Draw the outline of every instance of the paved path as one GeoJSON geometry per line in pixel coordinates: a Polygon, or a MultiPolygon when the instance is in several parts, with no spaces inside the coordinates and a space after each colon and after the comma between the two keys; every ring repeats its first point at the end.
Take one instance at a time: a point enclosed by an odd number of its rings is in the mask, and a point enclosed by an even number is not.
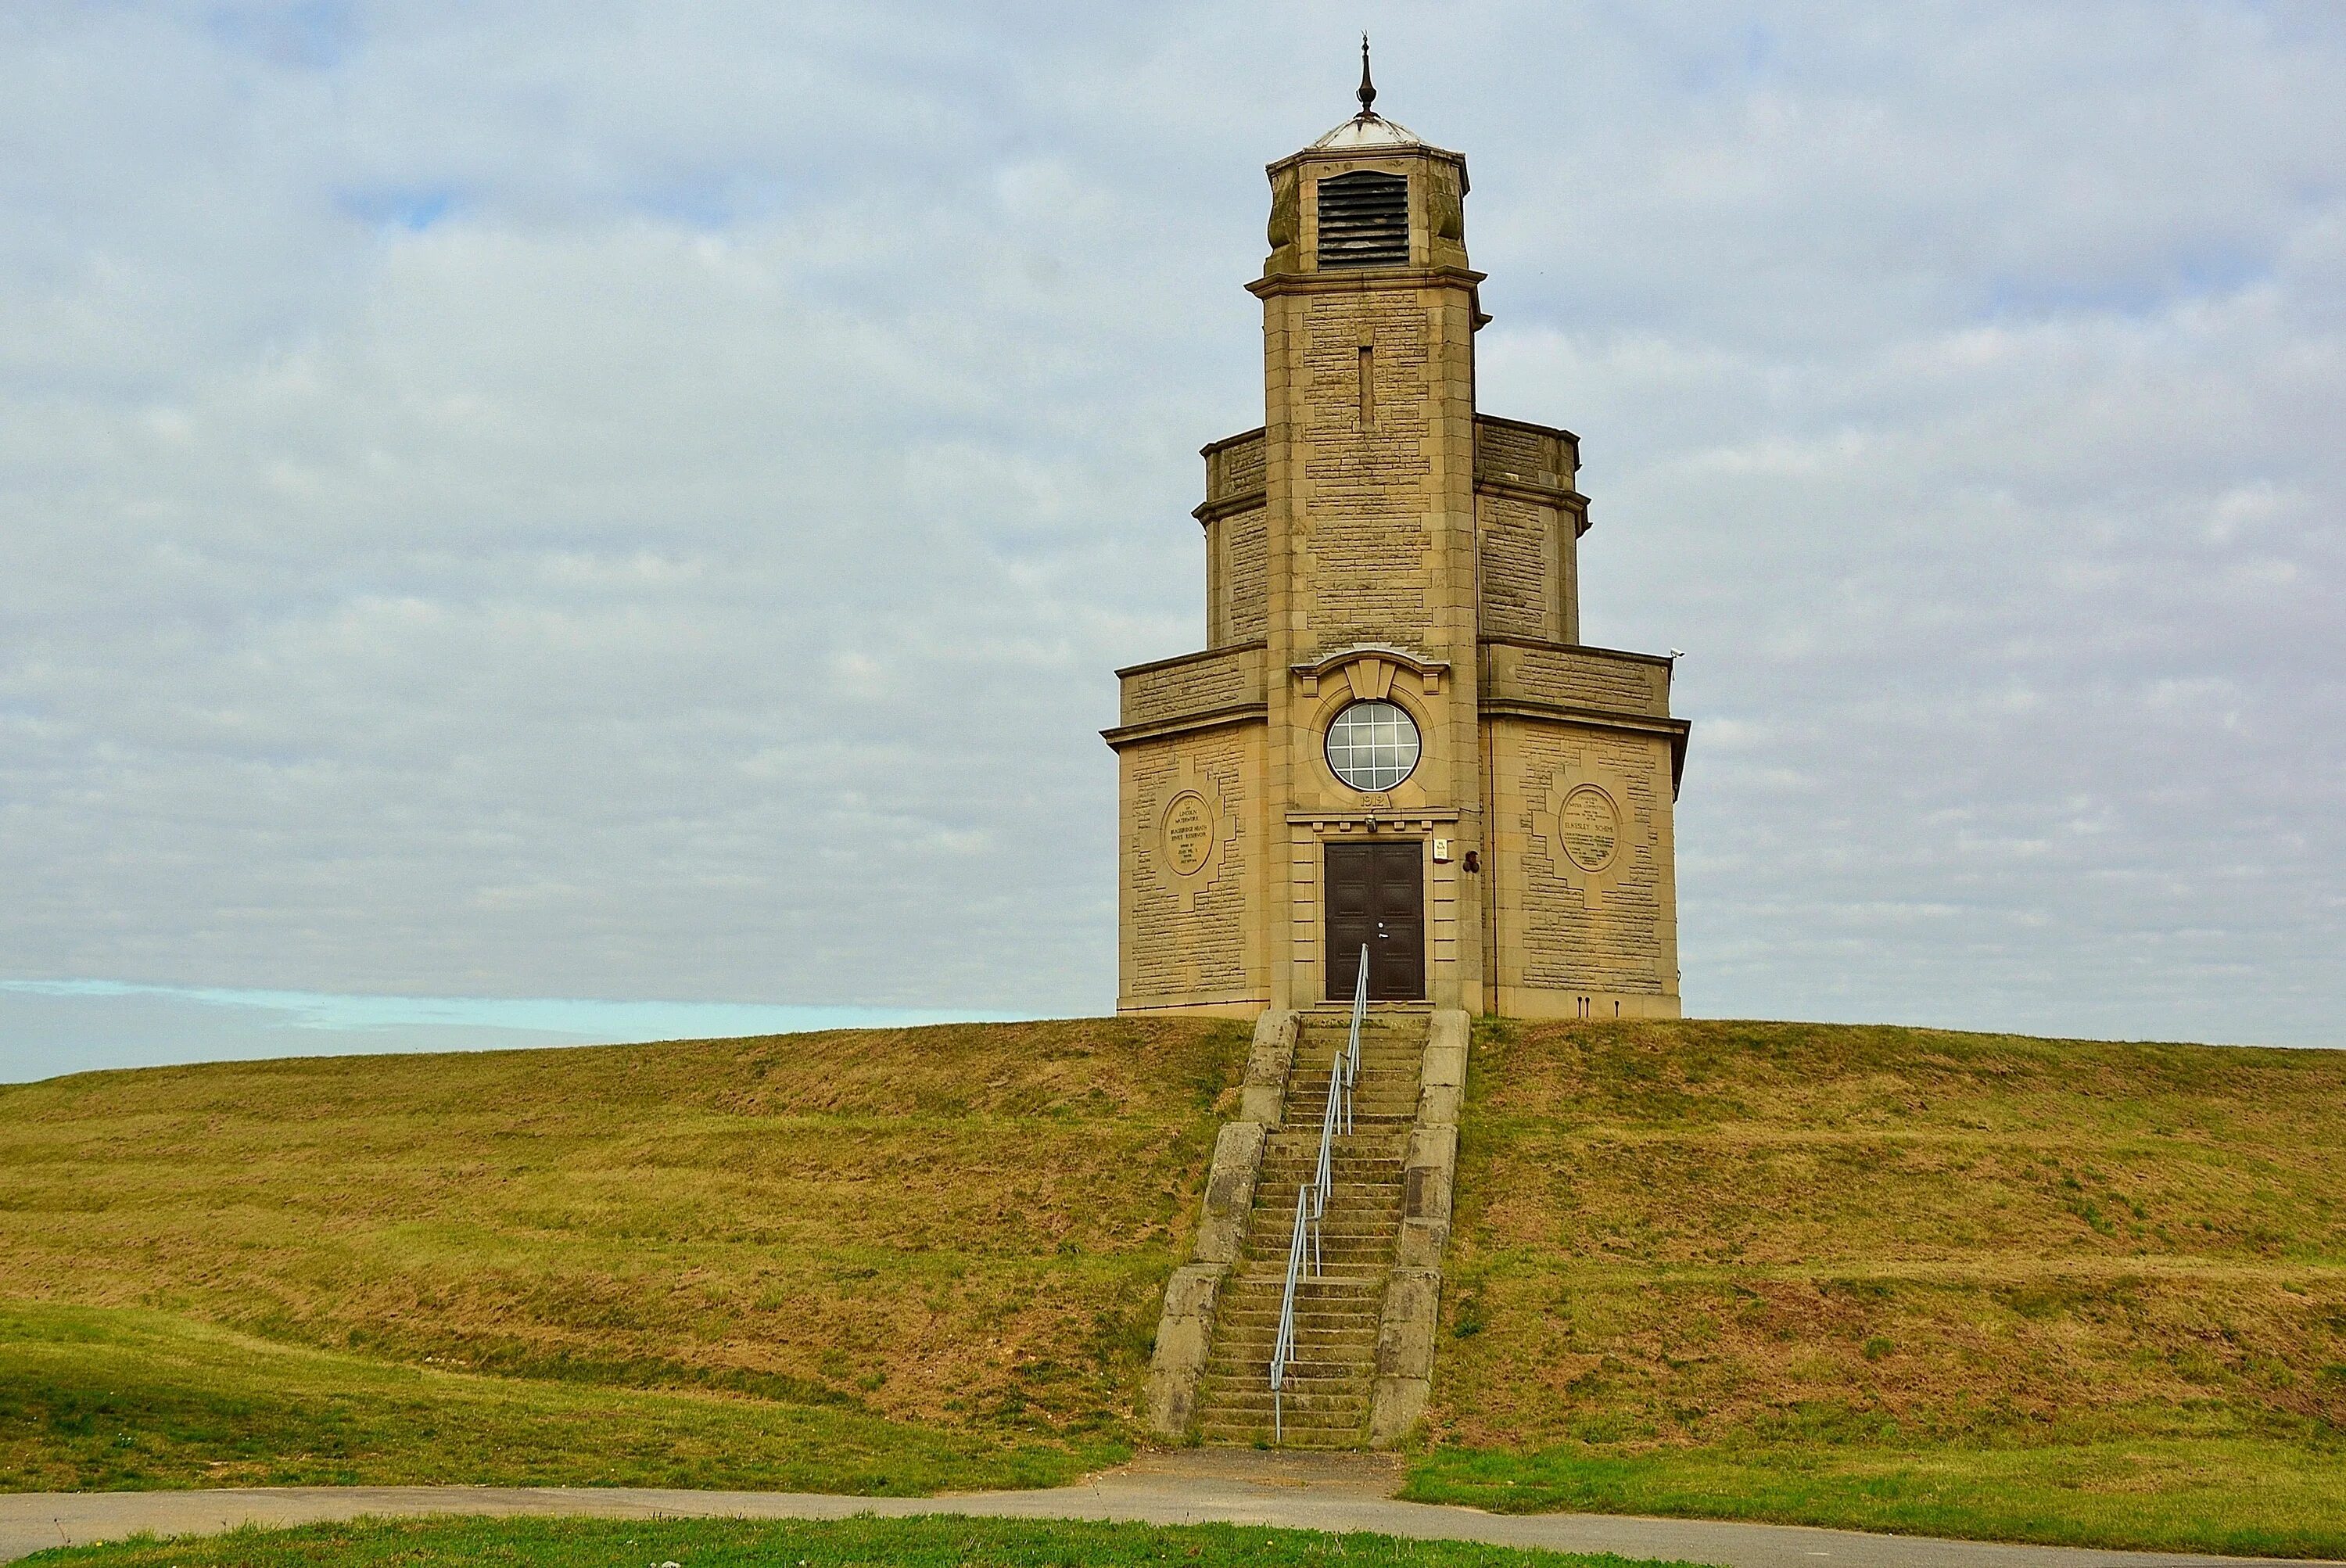
{"type": "Polygon", "coordinates": [[[1372,1455],[1303,1456],[1236,1450],[1197,1450],[1149,1455],[1068,1488],[903,1499],[633,1488],[343,1487],[115,1492],[0,1494],[0,1563],[48,1546],[116,1539],[133,1532],[209,1533],[248,1522],[279,1525],[368,1516],[562,1514],[611,1517],[695,1516],[820,1519],[941,1513],[1182,1523],[1219,1522],[1585,1551],[1752,1568],[2153,1568],[2157,1565],[2272,1563],[2270,1560],[1994,1544],[1774,1525],[1588,1514],[1508,1515],[1393,1501],[1401,1472],[1396,1461],[1372,1455]]]}

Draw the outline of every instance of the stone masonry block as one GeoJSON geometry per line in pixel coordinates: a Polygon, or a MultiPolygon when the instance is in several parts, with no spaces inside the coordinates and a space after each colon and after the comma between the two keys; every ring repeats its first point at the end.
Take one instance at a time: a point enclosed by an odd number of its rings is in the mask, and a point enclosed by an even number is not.
{"type": "Polygon", "coordinates": [[[1420,1420],[1430,1398],[1430,1380],[1422,1378],[1380,1378],[1375,1382],[1372,1396],[1370,1439],[1372,1448],[1390,1449],[1401,1443],[1420,1420]]]}
{"type": "Polygon", "coordinates": [[[1452,1215],[1453,1171],[1437,1165],[1410,1165],[1403,1169],[1402,1216],[1404,1220],[1445,1225],[1452,1215]]]}
{"type": "Polygon", "coordinates": [[[1282,1122],[1284,1088],[1291,1065],[1299,1028],[1298,1015],[1291,1011],[1275,1009],[1265,1012],[1257,1022],[1244,1081],[1239,1119],[1275,1127],[1282,1122]]]}
{"type": "Polygon", "coordinates": [[[1236,1260],[1241,1247],[1266,1135],[1265,1126],[1250,1120],[1225,1123],[1219,1134],[1207,1183],[1203,1214],[1197,1240],[1196,1257],[1199,1263],[1226,1264],[1236,1260]]]}
{"type": "Polygon", "coordinates": [[[1377,1370],[1380,1377],[1431,1378],[1442,1276],[1437,1268],[1396,1268],[1390,1278],[1385,1292],[1377,1353],[1377,1370]]]}
{"type": "MultiPolygon", "coordinates": [[[[1192,1263],[1177,1268],[1168,1284],[1162,1311],[1167,1318],[1210,1319],[1221,1283],[1229,1272],[1226,1265],[1192,1263]]],[[[1162,1355],[1161,1338],[1158,1353],[1162,1355]]]]}
{"type": "Polygon", "coordinates": [[[1404,1161],[1406,1166],[1441,1170],[1446,1176],[1454,1168],[1458,1137],[1457,1126],[1453,1123],[1431,1124],[1421,1123],[1411,1129],[1404,1161]]]}
{"type": "Polygon", "coordinates": [[[1426,1085],[1463,1089],[1465,1080],[1468,1026],[1468,1017],[1463,1010],[1444,1009],[1433,1013],[1424,1060],[1423,1083],[1426,1085]]]}
{"type": "Polygon", "coordinates": [[[1401,1268],[1439,1269],[1450,1227],[1446,1219],[1404,1219],[1401,1225],[1396,1244],[1396,1264],[1401,1268]]]}
{"type": "Polygon", "coordinates": [[[1209,1355],[1214,1308],[1220,1285],[1228,1271],[1227,1265],[1190,1264],[1178,1268],[1168,1282],[1144,1398],[1144,1416],[1152,1432],[1173,1440],[1185,1436],[1194,1418],[1197,1384],[1209,1355]]]}

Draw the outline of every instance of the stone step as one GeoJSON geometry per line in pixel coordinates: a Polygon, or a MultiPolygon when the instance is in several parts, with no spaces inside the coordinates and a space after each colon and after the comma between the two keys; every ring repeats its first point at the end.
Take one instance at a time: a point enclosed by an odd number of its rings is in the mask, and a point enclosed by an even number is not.
{"type": "MultiPolygon", "coordinates": [[[[1308,1359],[1310,1364],[1367,1376],[1373,1370],[1376,1348],[1374,1332],[1347,1335],[1342,1342],[1331,1342],[1328,1336],[1316,1336],[1303,1339],[1295,1347],[1294,1354],[1308,1359]]],[[[1243,1341],[1235,1341],[1207,1363],[1209,1373],[1265,1377],[1276,1345],[1275,1335],[1266,1334],[1243,1341]]]]}
{"type": "Polygon", "coordinates": [[[1226,1415],[1218,1414],[1200,1422],[1200,1434],[1207,1441],[1271,1444],[1277,1429],[1281,1446],[1326,1448],[1358,1447],[1367,1421],[1367,1399],[1361,1400],[1358,1408],[1303,1411],[1281,1406],[1280,1426],[1275,1430],[1272,1409],[1235,1410],[1226,1415]]]}
{"type": "MultiPolygon", "coordinates": [[[[1341,1270],[1329,1269],[1318,1274],[1300,1276],[1297,1284],[1298,1303],[1319,1305],[1374,1301],[1382,1294],[1384,1272],[1383,1268],[1341,1270]]],[[[1282,1295],[1285,1280],[1283,1255],[1277,1268],[1236,1276],[1226,1284],[1222,1294],[1225,1303],[1275,1303],[1282,1295]]]]}
{"type": "Polygon", "coordinates": [[[1305,1013],[1285,1092],[1286,1121],[1265,1140],[1243,1259],[1221,1288],[1208,1363],[1198,1383],[1198,1435],[1205,1441],[1325,1450],[1357,1449],[1366,1439],[1383,1298],[1401,1228],[1403,1162],[1421,1100],[1432,1011],[1424,1007],[1377,1008],[1364,1021],[1350,1102],[1351,1131],[1337,1133],[1330,1148],[1332,1186],[1313,1228],[1323,1275],[1298,1279],[1294,1305],[1294,1356],[1284,1371],[1281,1432],[1274,1441],[1270,1363],[1278,1333],[1299,1189],[1317,1179],[1324,1115],[1351,1023],[1350,1007],[1330,1006],[1305,1013]]]}
{"type": "MultiPolygon", "coordinates": [[[[1401,1127],[1374,1125],[1362,1130],[1357,1126],[1355,1132],[1336,1134],[1330,1143],[1330,1155],[1361,1157],[1397,1156],[1407,1149],[1408,1133],[1401,1127]]],[[[1321,1141],[1321,1129],[1316,1115],[1309,1125],[1290,1124],[1269,1134],[1265,1141],[1266,1155],[1273,1152],[1317,1159],[1321,1141]]]]}
{"type": "MultiPolygon", "coordinates": [[[[1300,1308],[1330,1308],[1351,1307],[1372,1310],[1382,1294],[1384,1270],[1362,1270],[1347,1275],[1328,1274],[1298,1279],[1296,1298],[1300,1308]]],[[[1244,1309],[1251,1307],[1274,1311],[1284,1292],[1284,1273],[1275,1276],[1243,1276],[1227,1284],[1222,1293],[1224,1309],[1244,1309]]]]}
{"type": "MultiPolygon", "coordinates": [[[[1303,1268],[1299,1278],[1314,1284],[1333,1275],[1351,1277],[1371,1272],[1372,1265],[1381,1270],[1382,1256],[1393,1249],[1396,1238],[1390,1230],[1364,1233],[1322,1233],[1315,1239],[1307,1225],[1303,1245],[1303,1268]]],[[[1282,1285],[1290,1248],[1290,1227],[1283,1225],[1260,1237],[1245,1262],[1266,1268],[1275,1264],[1282,1285]]]]}
{"type": "MultiPolygon", "coordinates": [[[[1346,1176],[1386,1177],[1401,1168],[1408,1145],[1403,1135],[1370,1144],[1358,1141],[1360,1134],[1341,1141],[1329,1150],[1331,1176],[1341,1181],[1346,1176]]],[[[1305,1179],[1316,1175],[1320,1152],[1317,1134],[1286,1144],[1278,1134],[1267,1139],[1258,1178],[1259,1186],[1269,1172],[1286,1169],[1305,1179]]]]}
{"type": "MultiPolygon", "coordinates": [[[[1350,1394],[1318,1392],[1307,1394],[1290,1386],[1278,1402],[1288,1433],[1311,1430],[1329,1431],[1356,1430],[1364,1423],[1372,1399],[1365,1384],[1359,1391],[1350,1394]]],[[[1227,1397],[1217,1392],[1212,1420],[1232,1425],[1260,1424],[1268,1428],[1273,1417],[1273,1401],[1266,1387],[1260,1401],[1243,1404],[1219,1402],[1227,1397]]]]}
{"type": "MultiPolygon", "coordinates": [[[[1414,1120],[1419,1097],[1413,1090],[1411,1094],[1387,1096],[1355,1095],[1350,1130],[1340,1126],[1334,1134],[1338,1141],[1364,1136],[1401,1136],[1414,1120]]],[[[1316,1098],[1307,1103],[1289,1102],[1284,1121],[1275,1135],[1308,1138],[1315,1151],[1321,1135],[1324,1103],[1316,1098]]]]}
{"type": "MultiPolygon", "coordinates": [[[[1290,1363],[1321,1369],[1327,1373],[1365,1374],[1373,1367],[1375,1329],[1356,1329],[1305,1335],[1299,1332],[1298,1342],[1290,1350],[1290,1363]]],[[[1276,1340],[1275,1329],[1260,1335],[1233,1336],[1228,1345],[1219,1347],[1208,1364],[1210,1371],[1253,1376],[1266,1372],[1276,1340]]]]}
{"type": "MultiPolygon", "coordinates": [[[[1395,1179],[1376,1181],[1339,1178],[1332,1182],[1321,1213],[1339,1211],[1368,1213],[1393,1209],[1396,1213],[1401,1193],[1400,1167],[1395,1166],[1395,1179]]],[[[1312,1186],[1311,1171],[1299,1172],[1298,1178],[1290,1186],[1287,1183],[1258,1179],[1255,1190],[1271,1202],[1267,1207],[1257,1210],[1257,1218],[1270,1218],[1274,1213],[1291,1219],[1296,1208],[1295,1191],[1312,1186]]]]}
{"type": "MultiPolygon", "coordinates": [[[[1374,1314],[1351,1319],[1319,1319],[1299,1321],[1296,1327],[1299,1348],[1337,1355],[1348,1355],[1362,1345],[1372,1346],[1380,1330],[1380,1322],[1374,1314]]],[[[1279,1319],[1275,1312],[1265,1314],[1260,1321],[1221,1323],[1217,1353],[1225,1348],[1234,1356],[1251,1357],[1258,1347],[1266,1352],[1276,1340],[1279,1319]]]]}
{"type": "MultiPolygon", "coordinates": [[[[1280,1400],[1279,1439],[1287,1446],[1356,1447],[1367,1422],[1369,1400],[1363,1395],[1349,1406],[1299,1410],[1293,1401],[1280,1400]]],[[[1274,1431],[1274,1410],[1267,1397],[1263,1406],[1215,1413],[1209,1425],[1200,1423],[1209,1441],[1270,1441],[1274,1431]]]]}
{"type": "MultiPolygon", "coordinates": [[[[1381,1329],[1377,1314],[1367,1314],[1355,1319],[1341,1319],[1321,1318],[1300,1321],[1295,1326],[1299,1346],[1334,1354],[1350,1352],[1353,1348],[1364,1345],[1372,1347],[1381,1329]]],[[[1255,1321],[1236,1321],[1220,1324],[1217,1339],[1228,1342],[1217,1349],[1227,1348],[1232,1355],[1251,1355],[1258,1347],[1266,1352],[1275,1343],[1279,1325],[1277,1312],[1269,1312],[1255,1321]]]]}
{"type": "MultiPolygon", "coordinates": [[[[1355,1313],[1337,1312],[1299,1313],[1298,1334],[1317,1343],[1337,1343],[1357,1335],[1374,1335],[1378,1330],[1380,1315],[1373,1308],[1355,1313]]],[[[1227,1336],[1230,1344],[1239,1345],[1276,1334],[1280,1314],[1274,1306],[1253,1313],[1240,1312],[1216,1315],[1220,1335],[1227,1336]]]]}
{"type": "MultiPolygon", "coordinates": [[[[1300,1221],[1308,1235],[1315,1232],[1324,1239],[1362,1240],[1382,1237],[1389,1239],[1398,1232],[1400,1215],[1398,1203],[1331,1203],[1315,1222],[1308,1213],[1300,1221]]],[[[1261,1216],[1249,1233],[1253,1237],[1275,1237],[1282,1268],[1288,1238],[1299,1221],[1291,1207],[1275,1219],[1261,1216]]]]}
{"type": "MultiPolygon", "coordinates": [[[[1368,1265],[1379,1261],[1394,1247],[1396,1238],[1389,1228],[1350,1233],[1321,1231],[1316,1235],[1308,1224],[1304,1228],[1303,1252],[1304,1278],[1321,1278],[1330,1271],[1359,1272],[1368,1265]]],[[[1259,1263],[1276,1260],[1280,1264],[1283,1279],[1285,1263],[1290,1249],[1290,1227],[1283,1225],[1259,1237],[1250,1260],[1259,1263]]]]}
{"type": "MultiPolygon", "coordinates": [[[[1285,1396],[1290,1400],[1307,1395],[1318,1398],[1352,1394],[1366,1396],[1373,1378],[1373,1366],[1331,1367],[1311,1371],[1303,1364],[1290,1363],[1285,1372],[1283,1385],[1285,1396]]],[[[1259,1393],[1267,1400],[1270,1391],[1268,1362],[1227,1370],[1209,1370],[1200,1381],[1200,1389],[1213,1393],[1224,1410],[1240,1409],[1259,1393]]]]}
{"type": "MultiPolygon", "coordinates": [[[[1331,1208],[1341,1206],[1348,1209],[1377,1210],[1398,1204],[1401,1187],[1400,1166],[1395,1166],[1392,1179],[1371,1180],[1339,1176],[1332,1183],[1325,1202],[1331,1208]]],[[[1295,1174],[1296,1179],[1290,1184],[1283,1180],[1258,1178],[1255,1190],[1270,1202],[1256,1210],[1257,1217],[1267,1218],[1275,1212],[1291,1217],[1296,1207],[1296,1190],[1312,1186],[1312,1173],[1307,1168],[1295,1174]]]]}
{"type": "MultiPolygon", "coordinates": [[[[1347,1353],[1332,1354],[1317,1348],[1303,1347],[1289,1360],[1289,1375],[1322,1379],[1362,1379],[1373,1375],[1373,1359],[1347,1353]]],[[[1267,1378],[1270,1359],[1268,1352],[1261,1356],[1219,1356],[1209,1362],[1206,1377],[1260,1380],[1267,1378]]]]}
{"type": "MultiPolygon", "coordinates": [[[[1405,1135],[1405,1129],[1413,1122],[1419,1097],[1414,1093],[1387,1096],[1355,1095],[1351,1127],[1337,1126],[1334,1135],[1339,1143],[1362,1137],[1390,1138],[1405,1135]]],[[[1285,1120],[1273,1135],[1288,1139],[1308,1139],[1315,1152],[1321,1134],[1323,1104],[1316,1099],[1304,1105],[1290,1101],[1285,1120]]]]}
{"type": "MultiPolygon", "coordinates": [[[[1384,1270],[1331,1271],[1299,1278],[1297,1290],[1298,1303],[1332,1305],[1345,1301],[1372,1301],[1382,1294],[1384,1270]]],[[[1283,1267],[1277,1271],[1240,1274],[1229,1280],[1222,1293],[1225,1302],[1243,1303],[1265,1300],[1275,1302],[1283,1293],[1285,1278],[1283,1267]]]]}
{"type": "Polygon", "coordinates": [[[1200,1435],[1206,1441],[1299,1449],[1341,1449],[1361,1447],[1367,1422],[1366,1400],[1360,1410],[1304,1413],[1283,1410],[1283,1420],[1274,1426],[1273,1410],[1239,1412],[1201,1424],[1200,1435]]]}
{"type": "MultiPolygon", "coordinates": [[[[1331,1207],[1316,1223],[1307,1215],[1300,1223],[1308,1246],[1315,1236],[1323,1248],[1330,1245],[1364,1245],[1381,1241],[1390,1244],[1398,1231],[1398,1209],[1331,1207]]],[[[1292,1211],[1274,1223],[1266,1222],[1250,1233],[1258,1263],[1277,1259],[1282,1278],[1291,1235],[1298,1227],[1292,1211]]]]}
{"type": "MultiPolygon", "coordinates": [[[[1327,1259],[1332,1252],[1391,1247],[1395,1240],[1394,1227],[1391,1224],[1343,1226],[1336,1223],[1338,1217],[1332,1213],[1317,1227],[1305,1224],[1306,1248],[1321,1260],[1323,1272],[1327,1259]]],[[[1258,1232],[1254,1261],[1280,1260],[1283,1270],[1294,1226],[1290,1221],[1258,1232]]]]}
{"type": "MultiPolygon", "coordinates": [[[[1289,1426],[1316,1417],[1323,1420],[1365,1418],[1371,1392],[1364,1383],[1353,1389],[1341,1391],[1303,1391],[1290,1388],[1283,1391],[1277,1400],[1289,1426]]],[[[1258,1390],[1232,1390],[1218,1399],[1215,1412],[1219,1420],[1242,1421],[1251,1418],[1267,1423],[1271,1416],[1275,1398],[1267,1384],[1258,1390]]]]}
{"type": "MultiPolygon", "coordinates": [[[[1382,1307],[1382,1279],[1378,1279],[1377,1288],[1350,1299],[1309,1298],[1299,1296],[1296,1308],[1299,1318],[1319,1326],[1331,1328],[1351,1326],[1351,1319],[1373,1323],[1382,1307]]],[[[1226,1328],[1239,1328],[1255,1321],[1275,1322],[1280,1310],[1281,1293],[1273,1291],[1249,1298],[1224,1298],[1216,1314],[1217,1321],[1226,1328]]]]}

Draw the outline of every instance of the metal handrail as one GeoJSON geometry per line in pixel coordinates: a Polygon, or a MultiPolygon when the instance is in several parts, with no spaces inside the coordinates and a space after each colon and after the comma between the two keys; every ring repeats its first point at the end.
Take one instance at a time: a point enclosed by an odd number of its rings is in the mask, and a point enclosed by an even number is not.
{"type": "Polygon", "coordinates": [[[1332,1190],[1332,1146],[1335,1136],[1353,1131],[1353,1101],[1360,1060],[1360,1040],[1367,1006],[1368,948],[1362,948],[1347,1040],[1333,1057],[1314,1176],[1299,1187],[1282,1299],[1270,1371],[1270,1386],[1274,1397],[1274,1442],[1283,1441],[1283,1387],[1287,1368],[1296,1358],[1294,1318],[1297,1288],[1308,1258],[1311,1278],[1322,1275],[1321,1222],[1332,1190]]]}
{"type": "Polygon", "coordinates": [[[1296,1287],[1303,1256],[1308,1187],[1300,1186],[1290,1242],[1285,1289],[1281,1304],[1270,1371],[1270,1387],[1274,1396],[1274,1442],[1283,1441],[1282,1390],[1286,1369],[1295,1353],[1294,1309],[1296,1287]]]}

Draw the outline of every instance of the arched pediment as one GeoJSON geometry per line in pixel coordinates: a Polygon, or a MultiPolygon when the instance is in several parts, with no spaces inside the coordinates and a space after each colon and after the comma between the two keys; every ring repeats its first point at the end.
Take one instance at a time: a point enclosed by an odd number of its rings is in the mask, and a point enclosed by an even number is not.
{"type": "Polygon", "coordinates": [[[1417,677],[1421,691],[1429,697],[1437,694],[1450,667],[1446,661],[1429,660],[1406,649],[1382,644],[1362,644],[1333,651],[1311,662],[1295,664],[1290,668],[1305,696],[1318,696],[1321,682],[1341,674],[1350,684],[1356,698],[1379,700],[1388,696],[1393,673],[1406,668],[1417,677]]]}

